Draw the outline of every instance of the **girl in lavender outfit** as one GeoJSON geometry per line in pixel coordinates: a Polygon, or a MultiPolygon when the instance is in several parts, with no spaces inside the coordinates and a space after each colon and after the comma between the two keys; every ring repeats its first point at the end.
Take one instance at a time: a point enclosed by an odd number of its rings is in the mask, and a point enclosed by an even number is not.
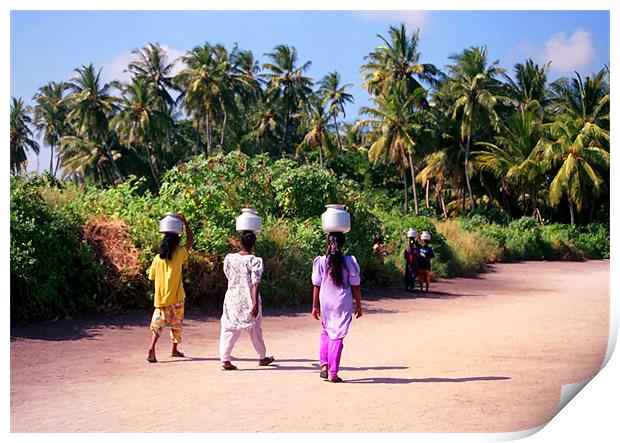
{"type": "Polygon", "coordinates": [[[321,368],[320,377],[334,383],[342,382],[338,375],[344,339],[352,322],[353,306],[353,297],[356,303],[355,310],[356,319],[362,316],[360,279],[360,268],[355,257],[344,255],[342,251],[345,241],[344,234],[337,232],[328,234],[328,244],[326,255],[317,257],[313,263],[312,280],[313,286],[313,302],[312,315],[317,320],[321,317],[322,330],[320,342],[320,360],[321,368]]]}

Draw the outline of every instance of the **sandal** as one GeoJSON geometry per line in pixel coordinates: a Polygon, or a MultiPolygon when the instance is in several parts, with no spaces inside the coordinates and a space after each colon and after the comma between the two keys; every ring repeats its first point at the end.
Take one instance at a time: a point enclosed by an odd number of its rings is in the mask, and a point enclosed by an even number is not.
{"type": "Polygon", "coordinates": [[[320,374],[320,378],[325,379],[329,378],[328,377],[328,369],[322,369],[325,366],[327,368],[327,365],[322,365],[321,368],[320,374]]]}
{"type": "Polygon", "coordinates": [[[147,360],[150,363],[156,363],[157,361],[155,354],[153,352],[152,356],[151,354],[148,355],[147,360]]]}
{"type": "Polygon", "coordinates": [[[329,378],[328,377],[327,382],[332,383],[340,383],[344,381],[339,377],[337,375],[336,378],[333,379],[329,378]]]}
{"type": "Polygon", "coordinates": [[[229,363],[224,365],[223,366],[223,370],[227,371],[231,370],[235,370],[239,369],[235,366],[229,363]]]}
{"type": "Polygon", "coordinates": [[[178,357],[182,358],[186,356],[182,353],[183,352],[178,351],[171,353],[171,357],[178,357]]]}
{"type": "Polygon", "coordinates": [[[272,356],[259,360],[259,366],[266,366],[270,364],[275,361],[275,358],[272,356]]]}

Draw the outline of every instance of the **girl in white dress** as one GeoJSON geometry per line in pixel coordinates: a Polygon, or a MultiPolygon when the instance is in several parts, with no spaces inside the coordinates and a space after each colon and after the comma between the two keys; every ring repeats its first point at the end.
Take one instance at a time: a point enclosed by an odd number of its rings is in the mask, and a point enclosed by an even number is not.
{"type": "Polygon", "coordinates": [[[272,357],[266,357],[266,350],[261,329],[262,311],[261,301],[258,287],[263,270],[263,263],[261,258],[253,255],[252,250],[256,241],[256,235],[251,231],[242,231],[241,236],[241,250],[237,253],[228,254],[224,261],[224,272],[228,280],[228,288],[225,296],[221,321],[220,350],[220,358],[224,370],[234,370],[238,368],[231,364],[231,352],[242,331],[246,331],[249,335],[252,343],[259,357],[258,366],[266,366],[276,360],[272,357]]]}

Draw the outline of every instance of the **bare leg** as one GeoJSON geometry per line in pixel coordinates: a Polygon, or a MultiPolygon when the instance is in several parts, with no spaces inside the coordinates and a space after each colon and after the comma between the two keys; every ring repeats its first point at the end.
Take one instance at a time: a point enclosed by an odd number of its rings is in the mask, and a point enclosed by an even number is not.
{"type": "Polygon", "coordinates": [[[150,362],[156,362],[155,349],[156,342],[158,341],[159,337],[158,333],[152,332],[151,342],[150,346],[147,360],[150,362]]]}

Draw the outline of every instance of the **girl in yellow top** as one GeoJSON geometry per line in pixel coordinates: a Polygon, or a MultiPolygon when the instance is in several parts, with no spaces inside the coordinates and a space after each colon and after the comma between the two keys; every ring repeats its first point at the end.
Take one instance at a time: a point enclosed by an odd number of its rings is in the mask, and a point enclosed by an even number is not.
{"type": "Polygon", "coordinates": [[[187,235],[187,241],[183,247],[179,247],[180,239],[179,234],[166,233],[161,243],[159,253],[154,259],[148,271],[148,279],[155,281],[154,307],[155,307],[150,326],[152,333],[151,343],[147,359],[151,363],[157,362],[155,351],[155,345],[165,325],[169,325],[172,342],[172,357],[184,357],[184,354],[177,349],[178,345],[181,341],[181,333],[184,314],[184,306],[185,294],[182,279],[182,266],[187,260],[189,251],[193,243],[193,234],[183,214],[179,212],[178,217],[183,221],[187,235]]]}

